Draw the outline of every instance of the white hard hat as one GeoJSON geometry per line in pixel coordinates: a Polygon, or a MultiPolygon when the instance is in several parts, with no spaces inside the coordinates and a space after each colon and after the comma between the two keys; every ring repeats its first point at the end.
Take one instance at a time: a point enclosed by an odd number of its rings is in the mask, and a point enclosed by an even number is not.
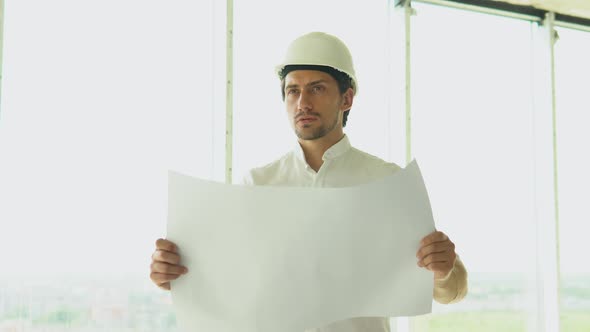
{"type": "Polygon", "coordinates": [[[358,87],[351,54],[348,48],[341,40],[334,36],[323,32],[312,32],[307,34],[303,35],[292,41],[288,48],[281,64],[276,67],[277,74],[280,76],[283,69],[288,65],[315,65],[331,67],[348,75],[352,80],[352,89],[356,95],[358,87]]]}

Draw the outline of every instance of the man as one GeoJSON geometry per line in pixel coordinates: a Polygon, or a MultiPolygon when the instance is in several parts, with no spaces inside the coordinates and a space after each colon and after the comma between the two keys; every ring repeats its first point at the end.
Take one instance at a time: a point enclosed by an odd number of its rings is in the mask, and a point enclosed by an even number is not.
{"type": "MultiPolygon", "coordinates": [[[[315,187],[337,187],[357,185],[387,176],[399,170],[398,166],[353,148],[343,131],[357,90],[357,83],[350,53],[345,44],[336,37],[321,32],[314,32],[302,36],[293,41],[287,51],[284,62],[276,68],[281,81],[281,89],[289,120],[298,138],[298,146],[278,160],[262,167],[251,170],[244,183],[254,185],[302,186],[315,187]]],[[[457,302],[465,296],[467,291],[467,276],[465,268],[456,255],[454,245],[444,233],[436,231],[423,238],[417,254],[418,265],[433,272],[435,300],[441,303],[457,302]]],[[[156,250],[152,256],[151,280],[161,288],[169,290],[171,281],[188,272],[186,268],[179,265],[180,259],[174,243],[160,238],[156,243],[156,250]]],[[[389,331],[389,318],[371,317],[361,317],[339,321],[310,331],[343,332],[361,331],[366,332],[389,331]]]]}

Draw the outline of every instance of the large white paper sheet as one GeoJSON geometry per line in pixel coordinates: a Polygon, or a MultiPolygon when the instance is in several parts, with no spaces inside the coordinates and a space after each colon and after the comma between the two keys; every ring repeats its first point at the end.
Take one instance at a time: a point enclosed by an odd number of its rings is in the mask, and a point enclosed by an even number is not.
{"type": "Polygon", "coordinates": [[[169,172],[169,205],[167,238],[178,245],[183,265],[188,266],[190,272],[172,283],[172,297],[179,327],[185,332],[302,332],[306,329],[323,326],[335,321],[355,317],[411,316],[431,312],[433,285],[433,274],[417,266],[416,252],[421,238],[435,230],[429,201],[419,168],[415,161],[403,169],[381,180],[355,187],[337,188],[308,188],[228,185],[201,180],[173,172],[169,172]]]}

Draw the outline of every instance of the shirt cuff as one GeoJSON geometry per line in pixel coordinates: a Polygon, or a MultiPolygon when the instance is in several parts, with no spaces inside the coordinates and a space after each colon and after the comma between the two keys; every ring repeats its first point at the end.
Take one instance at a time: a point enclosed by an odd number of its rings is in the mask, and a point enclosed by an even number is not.
{"type": "Polygon", "coordinates": [[[465,268],[458,256],[453,267],[449,274],[442,279],[434,279],[434,286],[433,297],[437,302],[445,304],[458,302],[464,298],[467,293],[467,273],[465,268]]]}

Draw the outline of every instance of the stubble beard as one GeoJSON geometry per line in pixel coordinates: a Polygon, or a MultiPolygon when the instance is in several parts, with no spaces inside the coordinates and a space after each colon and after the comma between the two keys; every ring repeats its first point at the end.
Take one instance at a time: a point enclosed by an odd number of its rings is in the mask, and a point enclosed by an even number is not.
{"type": "MultiPolygon", "coordinates": [[[[338,116],[336,116],[332,124],[328,126],[323,125],[310,132],[306,132],[299,130],[295,123],[295,132],[298,138],[304,140],[315,140],[325,136],[333,130],[335,129],[338,124],[338,116]]],[[[309,126],[307,124],[302,127],[307,128],[311,127],[311,123],[309,126]]]]}

